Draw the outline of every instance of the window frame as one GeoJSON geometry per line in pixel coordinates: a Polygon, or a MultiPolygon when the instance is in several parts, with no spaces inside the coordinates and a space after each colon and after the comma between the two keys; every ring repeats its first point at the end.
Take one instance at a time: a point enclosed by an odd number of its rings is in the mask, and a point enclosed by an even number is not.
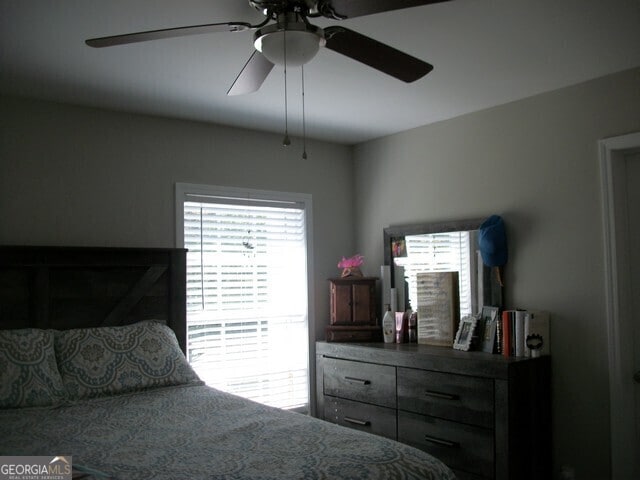
{"type": "Polygon", "coordinates": [[[199,196],[241,199],[256,200],[278,204],[294,204],[303,205],[305,216],[307,290],[307,304],[308,360],[308,388],[309,402],[306,410],[296,409],[302,413],[315,413],[315,319],[313,307],[315,303],[313,283],[314,276],[313,253],[313,207],[311,194],[263,190],[246,188],[176,182],[175,187],[175,243],[177,248],[184,248],[184,202],[194,200],[199,196]]]}

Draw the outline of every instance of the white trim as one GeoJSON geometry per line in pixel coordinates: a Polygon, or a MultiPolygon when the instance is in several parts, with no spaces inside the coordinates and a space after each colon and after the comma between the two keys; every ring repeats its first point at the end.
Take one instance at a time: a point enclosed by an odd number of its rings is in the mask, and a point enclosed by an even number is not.
{"type": "Polygon", "coordinates": [[[612,478],[626,478],[626,470],[633,464],[635,453],[630,449],[635,433],[633,424],[625,414],[633,410],[634,400],[628,389],[624,387],[624,380],[633,361],[632,325],[626,316],[619,314],[622,308],[618,266],[620,260],[617,246],[620,240],[616,235],[615,183],[614,178],[616,165],[623,160],[625,151],[640,148],[640,132],[606,139],[599,141],[603,212],[605,291],[605,304],[608,332],[611,438],[611,452],[612,478]]]}
{"type": "Polygon", "coordinates": [[[184,248],[184,202],[191,199],[195,196],[249,198],[269,202],[286,202],[301,205],[305,212],[307,261],[307,293],[308,305],[307,309],[308,321],[308,333],[309,343],[308,348],[309,356],[308,360],[309,380],[309,407],[311,415],[315,415],[315,311],[313,247],[313,207],[311,194],[273,191],[244,188],[183,183],[178,182],[175,184],[176,248],[184,248]]]}

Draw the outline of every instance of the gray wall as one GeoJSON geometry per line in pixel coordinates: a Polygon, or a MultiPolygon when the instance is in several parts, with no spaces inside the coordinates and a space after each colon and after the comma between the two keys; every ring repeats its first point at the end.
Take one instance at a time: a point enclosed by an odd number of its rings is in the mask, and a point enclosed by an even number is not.
{"type": "Polygon", "coordinates": [[[552,351],[555,476],[563,465],[574,466],[577,479],[605,479],[609,477],[609,417],[607,336],[604,298],[603,241],[598,140],[640,130],[640,68],[365,143],[355,148],[357,249],[369,260],[370,274],[375,274],[382,261],[382,231],[386,225],[483,217],[495,213],[505,217],[511,257],[505,273],[507,307],[550,310],[552,317],[551,347],[552,351]]]}
{"type": "Polygon", "coordinates": [[[174,247],[175,240],[174,184],[180,182],[240,187],[311,194],[313,200],[316,335],[323,339],[328,310],[328,285],[326,279],[339,273],[336,265],[341,256],[353,252],[353,218],[352,195],[353,173],[350,148],[321,142],[307,141],[308,161],[301,160],[301,142],[295,138],[287,149],[281,146],[282,136],[198,123],[113,112],[0,96],[0,244],[49,245],[174,247]]]}
{"type": "Polygon", "coordinates": [[[174,246],[174,183],[185,182],[311,193],[313,197],[316,331],[319,339],[328,314],[326,278],[335,275],[338,258],[358,252],[365,256],[364,273],[377,276],[382,259],[382,228],[392,224],[472,218],[498,213],[507,221],[511,257],[506,273],[508,305],[552,311],[552,329],[555,474],[563,464],[575,467],[577,479],[609,477],[609,419],[601,205],[597,139],[640,130],[640,70],[634,70],[358,145],[354,148],[308,141],[309,160],[301,161],[295,144],[287,151],[280,146],[280,136],[196,123],[103,111],[14,98],[0,98],[0,244],[57,245],[174,246]]]}

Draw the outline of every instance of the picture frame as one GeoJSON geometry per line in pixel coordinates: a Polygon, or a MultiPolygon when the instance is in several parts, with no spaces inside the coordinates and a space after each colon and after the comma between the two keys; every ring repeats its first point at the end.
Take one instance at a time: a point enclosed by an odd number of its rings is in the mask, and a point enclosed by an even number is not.
{"type": "Polygon", "coordinates": [[[421,272],[416,275],[417,283],[417,343],[426,345],[451,347],[454,341],[459,324],[459,272],[454,271],[450,272],[421,272]]]}
{"type": "Polygon", "coordinates": [[[392,239],[392,257],[395,258],[402,257],[406,257],[407,255],[406,242],[404,238],[392,239]]]}
{"type": "Polygon", "coordinates": [[[463,317],[460,321],[459,326],[457,331],[453,346],[454,349],[465,351],[470,350],[475,329],[476,329],[478,318],[471,315],[463,317]]]}
{"type": "Polygon", "coordinates": [[[495,349],[496,335],[497,323],[499,312],[499,307],[489,306],[483,306],[480,318],[480,322],[483,329],[480,344],[480,350],[489,353],[493,353],[495,349]]]}

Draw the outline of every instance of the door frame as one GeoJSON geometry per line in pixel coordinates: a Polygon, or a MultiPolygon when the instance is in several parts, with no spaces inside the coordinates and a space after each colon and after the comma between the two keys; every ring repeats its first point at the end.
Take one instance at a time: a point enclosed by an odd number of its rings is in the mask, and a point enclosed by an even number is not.
{"type": "Polygon", "coordinates": [[[605,290],[605,302],[608,338],[610,401],[611,464],[612,478],[627,478],[630,474],[635,457],[630,446],[634,440],[634,426],[626,414],[635,408],[633,391],[624,387],[633,374],[633,326],[630,315],[623,314],[626,308],[625,293],[621,285],[623,272],[620,267],[624,254],[623,244],[626,240],[625,235],[620,235],[617,219],[619,212],[615,201],[619,193],[616,188],[616,171],[624,160],[625,153],[640,149],[640,132],[599,140],[600,162],[603,211],[605,290]]]}

